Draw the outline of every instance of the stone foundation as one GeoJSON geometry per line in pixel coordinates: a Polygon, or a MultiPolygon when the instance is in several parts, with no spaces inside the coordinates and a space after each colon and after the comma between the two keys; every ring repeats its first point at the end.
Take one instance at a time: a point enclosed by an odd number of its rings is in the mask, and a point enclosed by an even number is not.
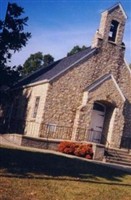
{"type": "MultiPolygon", "coordinates": [[[[0,135],[0,143],[3,144],[6,142],[4,141],[8,141],[8,144],[13,145],[17,145],[21,146],[37,148],[42,149],[47,149],[51,150],[58,151],[58,144],[64,140],[49,139],[43,138],[38,138],[26,136],[22,136],[17,134],[2,134],[4,135],[0,135]]],[[[93,154],[94,152],[93,160],[98,160],[102,161],[104,157],[104,153],[105,147],[104,145],[92,143],[93,147],[93,154]]],[[[80,143],[85,143],[90,144],[90,142],[87,142],[83,141],[80,143]]]]}

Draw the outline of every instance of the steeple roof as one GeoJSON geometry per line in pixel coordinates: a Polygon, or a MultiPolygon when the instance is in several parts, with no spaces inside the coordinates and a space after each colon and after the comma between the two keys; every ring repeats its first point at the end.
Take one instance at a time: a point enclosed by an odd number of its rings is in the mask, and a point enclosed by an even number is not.
{"type": "Polygon", "coordinates": [[[115,9],[120,8],[126,20],[127,18],[127,17],[126,13],[123,8],[121,4],[122,3],[118,3],[108,9],[102,12],[104,12],[108,11],[108,13],[112,13],[115,9]]]}

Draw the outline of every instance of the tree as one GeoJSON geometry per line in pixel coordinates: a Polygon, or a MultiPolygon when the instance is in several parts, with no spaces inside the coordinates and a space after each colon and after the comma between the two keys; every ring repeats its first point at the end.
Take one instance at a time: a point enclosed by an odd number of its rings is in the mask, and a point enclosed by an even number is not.
{"type": "Polygon", "coordinates": [[[87,48],[87,47],[83,45],[84,46],[80,47],[77,45],[73,47],[71,51],[67,53],[67,56],[70,56],[83,50],[87,48]]]}
{"type": "Polygon", "coordinates": [[[129,65],[129,66],[131,70],[131,62],[129,65]]]}
{"type": "Polygon", "coordinates": [[[22,73],[23,76],[27,75],[44,66],[46,67],[47,65],[51,64],[54,60],[54,58],[49,54],[43,55],[42,52],[38,52],[34,54],[31,54],[30,56],[25,62],[23,66],[22,73]]]}
{"type": "Polygon", "coordinates": [[[49,54],[45,54],[47,55],[44,55],[43,59],[44,63],[44,66],[46,66],[54,62],[54,58],[49,54]]]}
{"type": "Polygon", "coordinates": [[[31,54],[29,58],[24,62],[22,70],[22,75],[24,75],[22,76],[27,75],[36,70],[42,66],[44,62],[43,60],[43,56],[41,52],[38,52],[34,54],[31,54]]]}
{"type": "Polygon", "coordinates": [[[15,3],[8,3],[8,5],[5,20],[0,20],[0,72],[2,79],[0,79],[0,86],[5,85],[11,86],[18,78],[19,80],[19,67],[18,69],[15,65],[12,69],[9,65],[9,64],[11,61],[12,54],[16,52],[16,51],[20,51],[25,45],[26,47],[27,42],[31,36],[31,34],[27,32],[24,32],[24,26],[28,25],[27,24],[28,18],[29,17],[21,18],[21,16],[24,12],[24,9],[20,7],[15,3]]]}

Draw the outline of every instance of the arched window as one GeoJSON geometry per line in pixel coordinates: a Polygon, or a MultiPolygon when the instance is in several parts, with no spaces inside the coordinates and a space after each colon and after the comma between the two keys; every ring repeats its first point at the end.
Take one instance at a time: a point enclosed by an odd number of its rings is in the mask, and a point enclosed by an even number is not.
{"type": "Polygon", "coordinates": [[[102,111],[100,112],[105,112],[105,106],[99,103],[94,103],[93,110],[102,111]]]}
{"type": "Polygon", "coordinates": [[[119,22],[115,21],[117,20],[112,20],[109,34],[109,38],[107,38],[111,41],[115,42],[116,37],[118,28],[119,22]]]}

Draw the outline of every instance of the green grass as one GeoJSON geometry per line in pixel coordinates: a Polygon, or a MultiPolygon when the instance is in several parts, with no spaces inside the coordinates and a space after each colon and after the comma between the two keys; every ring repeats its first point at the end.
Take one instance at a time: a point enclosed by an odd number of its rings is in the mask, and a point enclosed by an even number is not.
{"type": "Polygon", "coordinates": [[[74,157],[71,158],[46,152],[44,153],[27,151],[23,150],[13,149],[2,147],[0,149],[0,200],[87,200],[85,199],[92,200],[131,200],[131,174],[125,172],[120,170],[114,169],[104,166],[93,163],[74,157]]]}

